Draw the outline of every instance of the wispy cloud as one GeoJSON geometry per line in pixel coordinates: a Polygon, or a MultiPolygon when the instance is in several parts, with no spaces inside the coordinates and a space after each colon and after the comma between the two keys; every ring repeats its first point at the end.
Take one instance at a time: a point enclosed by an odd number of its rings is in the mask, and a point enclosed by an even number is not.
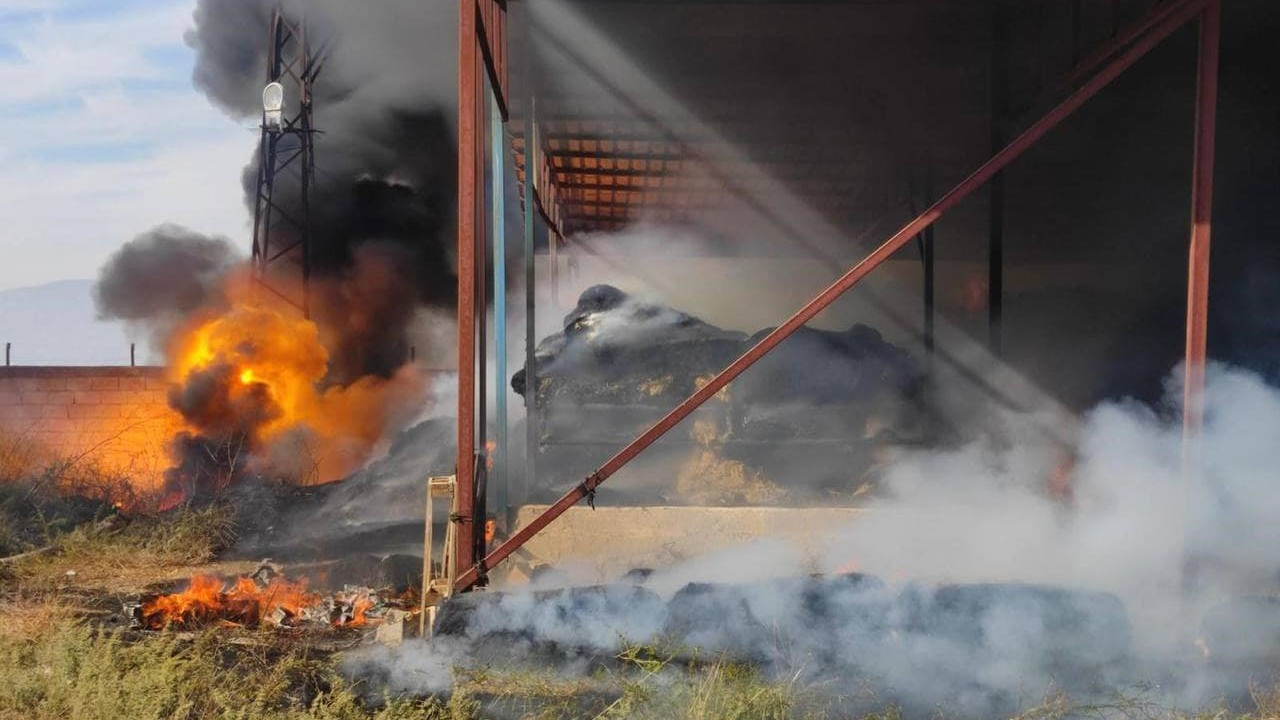
{"type": "Polygon", "coordinates": [[[0,250],[10,260],[0,265],[0,288],[66,277],[91,276],[102,259],[116,246],[160,221],[175,221],[203,231],[240,237],[246,233],[246,213],[241,198],[240,171],[254,146],[254,132],[215,110],[190,83],[193,55],[182,39],[191,23],[193,0],[4,0],[0,10],[0,218],[0,250]]]}

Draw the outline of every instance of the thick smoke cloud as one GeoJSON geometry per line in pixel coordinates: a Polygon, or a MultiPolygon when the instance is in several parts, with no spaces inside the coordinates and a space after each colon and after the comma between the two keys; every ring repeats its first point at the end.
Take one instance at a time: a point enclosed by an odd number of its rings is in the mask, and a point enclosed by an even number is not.
{"type": "MultiPolygon", "coordinates": [[[[319,2],[284,2],[285,13],[304,22],[312,50],[325,58],[314,91],[317,169],[311,202],[314,286],[312,303],[320,323],[338,330],[327,343],[333,352],[331,379],[344,382],[369,373],[387,377],[407,358],[410,326],[417,306],[450,304],[456,292],[449,230],[453,212],[455,152],[451,121],[453,103],[453,68],[439,59],[452,57],[451,5],[407,2],[380,3],[376,13],[354,3],[326,0],[319,2]]],[[[266,31],[275,0],[230,3],[200,0],[187,41],[198,54],[193,82],[217,105],[238,119],[257,120],[266,76],[266,31]]],[[[295,179],[278,178],[275,198],[296,218],[301,216],[295,179]]],[[[245,171],[246,201],[252,202],[257,173],[256,156],[245,171]]]]}
{"type": "Polygon", "coordinates": [[[100,317],[148,324],[164,328],[188,313],[217,304],[220,300],[223,281],[228,271],[239,259],[229,240],[221,237],[209,237],[176,225],[164,224],[140,235],[125,244],[111,256],[101,270],[94,291],[94,298],[100,317]]]}
{"type": "Polygon", "coordinates": [[[1096,407],[1082,420],[1068,497],[1047,490],[1044,480],[1061,460],[1060,447],[1030,427],[1044,418],[1011,415],[964,446],[904,453],[885,473],[886,492],[853,524],[798,546],[782,539],[763,539],[655,572],[636,590],[625,585],[555,591],[525,590],[457,600],[440,622],[444,640],[351,657],[352,671],[381,673],[392,687],[437,691],[447,686],[450,668],[530,656],[543,663],[549,646],[567,673],[589,658],[615,652],[620,638],[641,643],[664,638],[760,663],[778,675],[842,690],[863,685],[925,717],[935,706],[976,718],[1015,711],[1061,689],[1083,701],[1112,701],[1116,692],[1169,706],[1195,707],[1247,697],[1249,679],[1265,682],[1280,638],[1280,605],[1256,593],[1272,584],[1279,568],[1280,500],[1274,462],[1274,438],[1280,436],[1280,391],[1252,373],[1215,366],[1210,373],[1200,472],[1189,472],[1183,462],[1176,373],[1162,406],[1113,401],[1096,407]],[[800,569],[822,572],[823,579],[796,577],[800,569]]]}

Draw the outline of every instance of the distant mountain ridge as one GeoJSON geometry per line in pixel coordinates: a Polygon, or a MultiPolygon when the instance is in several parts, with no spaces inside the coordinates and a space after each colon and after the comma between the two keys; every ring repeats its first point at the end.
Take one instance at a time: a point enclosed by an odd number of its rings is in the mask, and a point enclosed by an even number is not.
{"type": "Polygon", "coordinates": [[[152,357],[145,338],[138,332],[133,338],[124,322],[98,320],[92,294],[94,281],[87,279],[70,279],[35,286],[0,290],[0,346],[10,342],[12,365],[129,365],[129,342],[137,342],[137,364],[151,364],[159,360],[152,357]]]}

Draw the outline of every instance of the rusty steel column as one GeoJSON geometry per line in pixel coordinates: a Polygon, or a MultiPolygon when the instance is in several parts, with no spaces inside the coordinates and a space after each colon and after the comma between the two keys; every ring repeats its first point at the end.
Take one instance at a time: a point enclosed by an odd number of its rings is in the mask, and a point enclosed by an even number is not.
{"type": "Polygon", "coordinates": [[[458,381],[456,480],[456,501],[459,511],[457,531],[454,535],[457,568],[469,568],[476,562],[474,521],[476,373],[476,266],[477,160],[479,153],[475,110],[478,98],[478,56],[475,0],[459,0],[458,71],[457,283],[458,381]]]}
{"type": "Polygon", "coordinates": [[[621,450],[536,518],[487,555],[480,563],[465,570],[456,580],[455,589],[465,589],[578,502],[593,495],[597,487],[770,351],[830,305],[872,271],[956,205],[986,183],[1176,30],[1197,15],[1212,0],[1184,0],[1177,11],[1115,59],[917,217],[909,222],[786,321],[621,450]]]}
{"type": "MultiPolygon", "coordinates": [[[[484,553],[484,528],[487,518],[487,494],[490,451],[488,435],[489,422],[488,409],[488,347],[490,292],[489,273],[493,262],[487,216],[489,198],[484,181],[490,142],[487,118],[488,95],[490,84],[486,84],[487,71],[479,43],[481,35],[477,35],[477,49],[476,90],[473,114],[478,132],[475,157],[476,198],[477,202],[474,236],[476,244],[476,347],[475,356],[476,396],[473,477],[472,504],[462,509],[472,517],[472,558],[482,557],[484,553]]],[[[477,22],[483,22],[483,15],[479,13],[477,22]]]]}
{"type": "Polygon", "coordinates": [[[1217,97],[1218,91],[1221,4],[1220,0],[1212,0],[1201,14],[1198,57],[1191,221],[1187,294],[1186,335],[1183,420],[1184,428],[1184,447],[1188,458],[1196,457],[1195,447],[1203,422],[1208,310],[1217,97]]]}

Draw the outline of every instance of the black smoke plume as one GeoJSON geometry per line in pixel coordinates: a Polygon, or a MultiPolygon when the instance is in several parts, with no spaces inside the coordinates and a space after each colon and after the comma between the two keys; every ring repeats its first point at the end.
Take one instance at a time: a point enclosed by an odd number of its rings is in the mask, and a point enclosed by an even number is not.
{"type": "MultiPolygon", "coordinates": [[[[404,405],[413,403],[420,384],[412,372],[396,373],[410,357],[408,333],[420,307],[449,305],[457,289],[450,246],[456,158],[451,117],[453,66],[439,60],[452,57],[452,8],[404,1],[381,3],[375,12],[340,0],[198,0],[186,41],[197,53],[193,84],[236,121],[256,126],[261,116],[261,92],[267,81],[268,27],[277,8],[304,28],[313,57],[323,68],[313,86],[315,170],[306,213],[297,162],[276,173],[273,200],[282,215],[307,221],[311,231],[310,308],[324,353],[324,376],[318,379],[317,412],[347,416],[323,438],[331,470],[370,449],[375,431],[397,429],[404,405]]],[[[250,237],[230,242],[166,224],[127,243],[102,269],[96,290],[100,314],[146,325],[157,348],[178,349],[176,332],[192,327],[192,321],[217,317],[238,301],[242,259],[232,247],[250,248],[250,237]]],[[[191,371],[170,394],[169,402],[190,428],[173,440],[174,465],[166,475],[168,489],[181,488],[186,496],[221,489],[246,471],[251,455],[271,454],[284,440],[263,441],[262,429],[281,414],[266,387],[244,376],[229,360],[191,371]]],[[[274,261],[267,274],[281,295],[299,296],[301,252],[291,251],[274,261]]],[[[246,134],[244,182],[247,221],[254,215],[259,167],[256,143],[246,134]]],[[[276,221],[269,238],[273,251],[290,246],[296,226],[276,221]]],[[[286,84],[286,115],[299,110],[296,88],[286,84]]],[[[288,158],[298,137],[284,134],[278,144],[282,158],[288,158]]],[[[250,359],[263,350],[248,341],[234,353],[250,359]]],[[[307,430],[298,426],[284,435],[305,444],[307,430]]],[[[255,457],[255,472],[280,465],[255,457]]],[[[262,327],[262,340],[278,331],[262,327]]]]}
{"type": "MultiPolygon", "coordinates": [[[[314,91],[317,166],[311,198],[313,261],[313,307],[321,325],[334,329],[334,337],[325,338],[332,354],[331,379],[342,383],[367,374],[389,376],[408,356],[407,330],[418,305],[449,305],[457,284],[450,249],[456,162],[452,125],[452,66],[439,60],[451,57],[452,25],[450,8],[412,2],[380,3],[376,12],[339,0],[300,2],[199,0],[187,41],[197,54],[194,82],[215,104],[237,119],[256,121],[261,113],[261,90],[266,82],[267,30],[273,10],[278,7],[304,24],[312,52],[325,58],[314,91]]],[[[295,217],[302,216],[297,188],[286,181],[276,187],[276,201],[295,217]]],[[[243,173],[247,203],[252,207],[258,169],[256,155],[243,173]]]]}
{"type": "Polygon", "coordinates": [[[240,476],[256,443],[256,429],[279,416],[279,409],[271,399],[265,385],[252,384],[246,393],[230,392],[231,386],[239,382],[235,367],[219,364],[191,374],[184,384],[170,389],[168,402],[187,422],[200,429],[199,433],[183,431],[174,438],[172,451],[177,463],[165,472],[166,491],[180,491],[185,498],[198,497],[223,490],[240,476]]]}
{"type": "Polygon", "coordinates": [[[229,240],[222,237],[209,237],[176,225],[164,224],[140,235],[122,246],[110,257],[101,270],[94,292],[95,303],[100,317],[147,324],[164,333],[178,320],[189,313],[219,303],[224,275],[238,259],[229,240]]]}

